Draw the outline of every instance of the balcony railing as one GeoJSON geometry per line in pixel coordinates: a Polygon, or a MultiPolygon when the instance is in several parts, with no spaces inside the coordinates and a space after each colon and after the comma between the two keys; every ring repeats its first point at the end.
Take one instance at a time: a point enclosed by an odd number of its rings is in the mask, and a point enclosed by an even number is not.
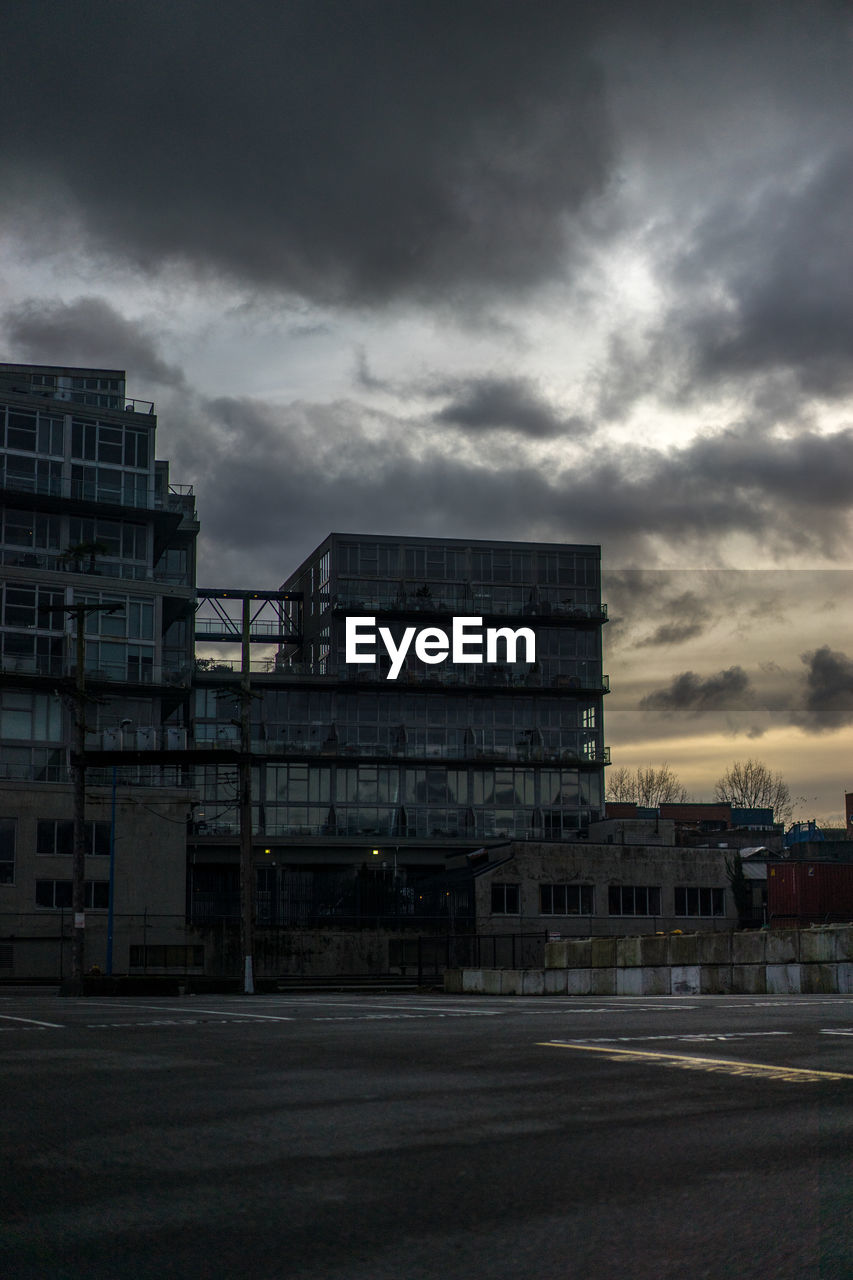
{"type": "MultiPolygon", "coordinates": [[[[498,666],[472,665],[470,671],[444,670],[437,665],[429,669],[415,669],[402,672],[396,681],[389,681],[378,665],[356,667],[343,664],[337,667],[327,663],[287,663],[273,657],[252,660],[250,666],[252,672],[274,676],[286,681],[314,680],[321,678],[338,681],[378,683],[389,689],[435,688],[440,686],[482,688],[540,688],[572,690],[581,693],[607,693],[611,690],[609,676],[596,673],[571,675],[527,668],[523,670],[498,666]]],[[[199,659],[195,660],[198,673],[240,673],[240,659],[199,659]]]]}
{"type": "Polygon", "coordinates": [[[585,621],[590,620],[607,621],[608,608],[605,602],[589,607],[577,606],[567,601],[559,603],[543,602],[527,599],[531,589],[521,588],[520,593],[526,599],[513,602],[494,599],[488,591],[479,590],[458,594],[420,596],[416,594],[382,594],[372,595],[361,592],[339,592],[331,598],[332,609],[343,611],[356,611],[367,615],[385,612],[399,612],[452,613],[462,615],[489,615],[536,618],[542,620],[552,619],[585,621]]]}
{"type": "Polygon", "coordinates": [[[192,486],[170,486],[168,492],[164,494],[161,489],[135,486],[119,489],[108,488],[88,480],[78,480],[60,476],[33,476],[17,474],[9,471],[8,466],[1,486],[8,491],[116,505],[134,509],[155,510],[171,510],[177,513],[187,511],[187,497],[192,496],[192,486]]]}
{"type": "MultiPolygon", "coordinates": [[[[131,684],[183,686],[189,684],[192,672],[189,666],[161,667],[142,667],[135,669],[123,663],[86,667],[86,682],[114,682],[131,684]]],[[[0,674],[31,675],[58,677],[74,677],[76,673],[75,660],[65,657],[47,657],[32,655],[4,656],[0,658],[0,674]]]]}
{"type": "Polygon", "coordinates": [[[22,549],[0,549],[0,563],[6,566],[69,573],[134,580],[162,580],[158,574],[153,574],[146,566],[115,562],[107,560],[99,560],[93,568],[71,560],[64,554],[30,551],[22,549]]]}

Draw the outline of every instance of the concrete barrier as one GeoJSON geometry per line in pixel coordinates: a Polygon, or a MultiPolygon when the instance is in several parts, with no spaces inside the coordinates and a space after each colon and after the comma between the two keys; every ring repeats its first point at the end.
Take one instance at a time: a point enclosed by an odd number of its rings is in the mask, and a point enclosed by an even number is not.
{"type": "Polygon", "coordinates": [[[532,995],[643,996],[721,994],[772,995],[853,993],[853,925],[832,925],[803,930],[790,929],[759,932],[651,935],[564,940],[545,945],[545,969],[509,970],[453,969],[445,972],[445,990],[449,993],[532,995]]]}
{"type": "Polygon", "coordinates": [[[799,994],[801,990],[801,981],[800,966],[796,964],[767,964],[766,969],[766,984],[767,994],[799,994]]]}
{"type": "Polygon", "coordinates": [[[670,994],[675,995],[698,995],[700,991],[700,966],[695,965],[671,965],[671,977],[670,994]]]}

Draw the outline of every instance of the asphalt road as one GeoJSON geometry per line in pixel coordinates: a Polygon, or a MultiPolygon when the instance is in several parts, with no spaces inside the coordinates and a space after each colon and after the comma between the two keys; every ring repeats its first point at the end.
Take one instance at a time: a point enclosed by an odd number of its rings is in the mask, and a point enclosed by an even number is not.
{"type": "Polygon", "coordinates": [[[236,1277],[257,1280],[477,1280],[705,1277],[772,1280],[852,1280],[853,1263],[853,997],[513,998],[335,994],[130,1000],[80,999],[0,991],[0,1082],[3,1118],[0,1187],[0,1275],[16,1280],[236,1277]]]}

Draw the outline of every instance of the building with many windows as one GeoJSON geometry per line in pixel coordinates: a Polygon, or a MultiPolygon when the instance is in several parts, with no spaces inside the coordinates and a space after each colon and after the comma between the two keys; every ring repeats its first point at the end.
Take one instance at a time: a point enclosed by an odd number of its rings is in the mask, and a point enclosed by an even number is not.
{"type": "MultiPolygon", "coordinates": [[[[163,762],[161,752],[185,749],[194,639],[196,517],[192,489],[170,484],[168,464],[155,458],[156,420],[153,403],[126,397],[124,371],[0,364],[0,871],[0,938],[16,937],[0,948],[0,961],[12,960],[15,947],[62,957],[71,903],[71,794],[69,766],[77,670],[76,605],[99,605],[86,614],[84,644],[86,749],[126,752],[127,763],[116,768],[116,821],[112,820],[112,767],[87,771],[87,803],[91,842],[86,861],[86,901],[92,913],[90,961],[102,964],[111,840],[117,853],[116,911],[128,921],[134,912],[172,913],[183,929],[188,769],[163,762]]],[[[127,927],[116,963],[126,970],[135,927],[127,927]]]]}
{"type": "MultiPolygon", "coordinates": [[[[438,910],[423,883],[423,872],[443,868],[448,853],[508,839],[559,841],[574,838],[603,814],[603,700],[609,684],[602,670],[602,628],[607,616],[600,596],[600,548],[592,546],[331,534],[283,584],[280,608],[296,638],[278,648],[253,675],[252,726],[254,822],[263,911],[272,922],[358,914],[382,901],[386,879],[397,909],[401,901],[427,915],[438,910]],[[453,652],[453,620],[465,619],[469,637],[462,653],[453,652]],[[347,654],[347,629],[356,620],[360,629],[359,661],[347,654]],[[493,661],[484,642],[475,661],[477,627],[496,633],[493,661]],[[440,657],[440,634],[448,635],[447,653],[440,657]]],[[[193,917],[219,912],[236,894],[237,795],[235,766],[206,764],[197,775],[202,802],[190,850],[193,917]]],[[[194,744],[233,746],[237,739],[235,675],[212,661],[196,674],[194,744]]]]}
{"type": "Polygon", "coordinates": [[[72,790],[69,776],[76,710],[84,705],[86,962],[104,967],[111,881],[116,972],[236,973],[241,866],[249,868],[258,973],[385,971],[429,934],[443,956],[446,940],[530,937],[678,927],[726,928],[733,911],[723,852],[675,848],[666,822],[642,823],[636,813],[602,824],[606,746],[599,547],[333,533],[274,591],[196,587],[195,547],[198,530],[192,490],[170,483],[168,464],[156,459],[154,405],[127,397],[123,371],[2,364],[0,390],[0,976],[68,975],[71,926],[72,790]],[[84,701],[79,699],[76,618],[83,611],[84,701]]]}

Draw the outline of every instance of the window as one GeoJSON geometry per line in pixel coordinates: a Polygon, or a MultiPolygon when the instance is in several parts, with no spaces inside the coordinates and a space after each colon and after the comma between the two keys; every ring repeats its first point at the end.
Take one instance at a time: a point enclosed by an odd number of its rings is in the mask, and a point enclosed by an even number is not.
{"type": "MultiPolygon", "coordinates": [[[[47,856],[64,856],[73,854],[73,820],[39,820],[37,824],[36,854],[47,856]]],[[[110,822],[101,822],[89,821],[84,824],[85,836],[85,849],[87,855],[108,856],[110,843],[110,822]]]]}
{"type": "Polygon", "coordinates": [[[58,698],[45,694],[38,694],[6,690],[0,696],[0,738],[7,740],[27,740],[56,741],[61,740],[61,705],[58,698]]]}
{"type": "MultiPolygon", "coordinates": [[[[5,545],[32,551],[58,551],[60,547],[60,522],[58,517],[38,515],[34,513],[10,509],[5,512],[3,525],[2,540],[5,545]]],[[[23,564],[29,563],[23,559],[23,564]]]]}
{"type": "Polygon", "coordinates": [[[14,884],[16,820],[12,818],[0,818],[0,884],[14,884]]]}
{"type": "Polygon", "coordinates": [[[636,915],[643,916],[661,914],[661,891],[659,887],[634,886],[618,886],[610,886],[608,895],[610,915],[636,915]]]}
{"type": "Polygon", "coordinates": [[[539,888],[540,904],[540,915],[594,915],[594,889],[593,885],[571,884],[541,884],[539,888]]]}
{"type": "Polygon", "coordinates": [[[710,917],[726,915],[725,900],[725,890],[721,888],[676,886],[674,892],[675,916],[703,916],[710,917]]]}
{"type": "MultiPolygon", "coordinates": [[[[43,493],[59,494],[61,490],[62,466],[61,462],[35,457],[25,457],[9,453],[5,458],[5,481],[6,487],[21,491],[43,493]]],[[[0,456],[0,464],[4,460],[0,456]]]]}
{"type": "Polygon", "coordinates": [[[516,915],[520,913],[520,888],[519,884],[493,883],[491,887],[491,910],[493,914],[516,915]]]}
{"type": "MultiPolygon", "coordinates": [[[[72,905],[72,880],[36,880],[36,906],[55,909],[66,908],[70,909],[72,905]]],[[[109,881],[86,881],[84,885],[84,904],[86,909],[107,909],[109,904],[109,881]]]]}

